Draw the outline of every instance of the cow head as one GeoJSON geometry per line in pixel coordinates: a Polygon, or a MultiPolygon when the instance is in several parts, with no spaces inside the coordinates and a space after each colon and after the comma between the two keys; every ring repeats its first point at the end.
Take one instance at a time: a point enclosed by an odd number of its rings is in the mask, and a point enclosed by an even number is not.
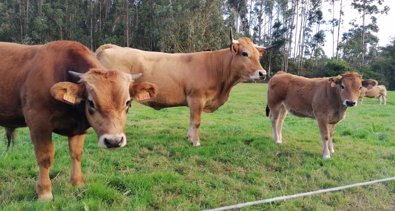
{"type": "Polygon", "coordinates": [[[357,102],[360,95],[360,91],[362,87],[362,76],[359,74],[355,72],[348,72],[341,75],[334,77],[329,78],[329,82],[331,83],[331,87],[337,88],[339,91],[341,100],[344,106],[348,107],[352,107],[357,105],[357,102]]]}
{"type": "Polygon", "coordinates": [[[136,84],[132,81],[142,74],[132,75],[117,71],[104,71],[97,69],[92,69],[84,74],[69,71],[72,77],[78,79],[78,83],[68,82],[59,82],[52,86],[51,91],[51,95],[57,100],[73,105],[85,103],[85,114],[88,121],[99,137],[98,146],[105,148],[109,148],[122,147],[126,145],[126,137],[124,131],[127,113],[131,105],[131,100],[134,99],[141,102],[149,99],[157,95],[157,89],[156,85],[146,82],[136,84]]]}
{"type": "Polygon", "coordinates": [[[378,85],[378,81],[373,79],[367,79],[362,81],[362,86],[368,89],[370,89],[375,86],[378,85]]]}
{"type": "Polygon", "coordinates": [[[234,55],[231,66],[232,71],[236,71],[238,76],[244,81],[250,79],[255,79],[264,78],[267,74],[263,67],[261,66],[260,62],[260,58],[265,52],[266,48],[255,45],[249,38],[241,38],[237,40],[233,39],[232,33],[230,30],[230,37],[231,43],[230,50],[234,55]]]}

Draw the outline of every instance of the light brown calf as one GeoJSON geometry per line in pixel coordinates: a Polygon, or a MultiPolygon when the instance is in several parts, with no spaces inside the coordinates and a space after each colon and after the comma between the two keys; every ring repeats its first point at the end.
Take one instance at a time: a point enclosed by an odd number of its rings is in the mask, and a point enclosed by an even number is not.
{"type": "Polygon", "coordinates": [[[202,112],[213,112],[226,102],[232,87],[242,81],[265,76],[266,72],[260,64],[260,57],[264,52],[266,48],[257,46],[248,38],[241,38],[234,41],[231,35],[231,41],[230,48],[214,51],[191,53],[177,53],[173,54],[158,52],[151,52],[108,44],[99,47],[96,51],[97,58],[108,68],[115,68],[126,72],[135,73],[142,71],[143,75],[137,82],[145,81],[157,84],[159,94],[144,104],[157,109],[179,106],[190,106],[190,123],[187,135],[188,139],[196,146],[200,145],[199,129],[200,125],[202,112]]]}
{"type": "Polygon", "coordinates": [[[0,125],[6,128],[9,144],[16,128],[21,127],[29,127],[30,134],[39,168],[39,174],[36,189],[39,200],[53,199],[52,186],[49,173],[54,160],[55,149],[52,140],[52,132],[68,137],[70,154],[72,162],[71,169],[71,182],[75,185],[83,183],[83,178],[81,168],[81,161],[86,130],[90,127],[94,129],[98,136],[100,147],[107,148],[122,147],[126,145],[126,138],[124,132],[126,117],[132,98],[143,100],[150,97],[154,97],[156,93],[156,88],[153,84],[145,83],[133,83],[132,75],[117,71],[108,70],[101,65],[90,50],[78,42],[64,41],[57,41],[42,45],[29,46],[10,43],[0,43],[0,125]]]}
{"type": "Polygon", "coordinates": [[[372,98],[376,98],[376,96],[379,100],[379,103],[385,105],[387,100],[387,90],[385,86],[383,85],[376,85],[378,84],[376,80],[369,79],[362,81],[363,86],[361,90],[361,94],[360,95],[359,100],[362,104],[364,96],[365,97],[372,98]]]}
{"type": "Polygon", "coordinates": [[[330,158],[330,154],[334,152],[332,140],[336,124],[344,118],[347,107],[352,107],[357,105],[357,101],[360,93],[362,79],[359,74],[354,72],[350,73],[346,73],[340,76],[328,78],[307,78],[290,74],[280,71],[271,78],[268,85],[268,89],[266,115],[270,117],[272,124],[273,137],[278,144],[282,143],[282,129],[283,123],[288,111],[297,116],[302,117],[309,117],[317,120],[320,130],[322,139],[323,151],[322,155],[324,159],[330,158]]]}

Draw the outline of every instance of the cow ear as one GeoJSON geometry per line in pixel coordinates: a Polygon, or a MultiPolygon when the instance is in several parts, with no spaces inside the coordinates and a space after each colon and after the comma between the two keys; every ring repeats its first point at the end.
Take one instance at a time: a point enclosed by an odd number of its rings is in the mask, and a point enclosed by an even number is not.
{"type": "Polygon", "coordinates": [[[72,105],[74,105],[79,104],[82,100],[82,90],[83,88],[81,84],[78,84],[70,82],[59,82],[52,86],[50,90],[52,97],[59,101],[72,105]]]}
{"type": "Polygon", "coordinates": [[[132,83],[129,88],[130,96],[134,99],[139,102],[143,102],[149,100],[157,95],[158,91],[157,85],[147,82],[143,82],[139,83],[132,83]]]}
{"type": "Polygon", "coordinates": [[[363,80],[362,82],[362,86],[365,87],[367,87],[369,84],[367,80],[363,80]]]}
{"type": "Polygon", "coordinates": [[[373,87],[379,84],[378,83],[376,80],[372,79],[366,79],[368,80],[363,80],[362,82],[362,86],[368,88],[369,86],[372,87],[373,87]]]}
{"type": "Polygon", "coordinates": [[[328,79],[330,83],[331,87],[336,87],[336,85],[340,84],[342,77],[340,76],[335,76],[337,77],[332,77],[328,79]]]}
{"type": "Polygon", "coordinates": [[[234,42],[234,43],[231,44],[230,48],[231,52],[235,53],[236,55],[238,53],[239,49],[239,44],[234,42]]]}

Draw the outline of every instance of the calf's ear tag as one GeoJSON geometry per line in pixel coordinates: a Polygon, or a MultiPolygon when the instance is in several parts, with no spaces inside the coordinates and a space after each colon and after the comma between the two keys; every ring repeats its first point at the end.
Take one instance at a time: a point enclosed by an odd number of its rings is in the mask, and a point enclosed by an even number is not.
{"type": "Polygon", "coordinates": [[[151,98],[149,93],[146,91],[145,91],[141,93],[136,96],[136,100],[140,102],[147,100],[151,98]]]}
{"type": "Polygon", "coordinates": [[[75,104],[76,100],[76,97],[68,92],[66,92],[63,97],[63,99],[67,102],[72,103],[70,104],[75,104]]]}

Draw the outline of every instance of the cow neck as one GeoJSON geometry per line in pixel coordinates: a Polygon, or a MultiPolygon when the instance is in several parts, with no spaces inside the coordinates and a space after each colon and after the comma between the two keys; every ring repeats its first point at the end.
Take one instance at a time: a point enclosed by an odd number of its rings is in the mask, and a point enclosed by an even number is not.
{"type": "Polygon", "coordinates": [[[85,134],[85,131],[91,126],[89,122],[86,117],[85,108],[85,106],[86,104],[84,99],[83,101],[74,107],[75,112],[76,110],[77,115],[79,118],[78,124],[75,132],[78,134],[85,134]]]}
{"type": "Polygon", "coordinates": [[[237,76],[231,68],[232,62],[234,55],[228,48],[227,49],[223,49],[216,52],[219,56],[220,54],[219,58],[223,58],[222,60],[218,60],[217,57],[210,57],[211,59],[212,60],[217,59],[216,60],[211,62],[216,62],[217,64],[212,66],[215,68],[214,72],[216,72],[217,78],[216,77],[219,87],[218,86],[219,92],[219,96],[223,97],[226,100],[230,92],[231,88],[240,82],[240,77],[237,76]]]}

